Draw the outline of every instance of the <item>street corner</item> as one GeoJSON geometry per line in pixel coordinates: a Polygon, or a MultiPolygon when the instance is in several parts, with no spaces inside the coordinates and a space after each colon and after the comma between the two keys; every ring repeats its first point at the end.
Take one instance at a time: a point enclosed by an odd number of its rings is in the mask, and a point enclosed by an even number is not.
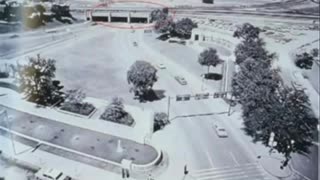
{"type": "Polygon", "coordinates": [[[268,156],[259,156],[259,162],[260,164],[267,173],[274,177],[279,178],[287,178],[291,176],[293,172],[291,166],[289,165],[285,167],[282,169],[280,168],[283,160],[281,158],[268,156]]]}

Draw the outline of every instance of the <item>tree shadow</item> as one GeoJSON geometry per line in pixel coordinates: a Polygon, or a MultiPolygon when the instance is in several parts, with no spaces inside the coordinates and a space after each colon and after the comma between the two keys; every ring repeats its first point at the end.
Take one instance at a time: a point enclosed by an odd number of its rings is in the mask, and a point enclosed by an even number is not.
{"type": "Polygon", "coordinates": [[[214,73],[206,73],[205,75],[204,73],[204,78],[208,80],[216,80],[214,81],[222,80],[222,76],[223,78],[222,74],[214,73]]]}
{"type": "Polygon", "coordinates": [[[139,99],[140,102],[148,102],[157,101],[162,99],[166,97],[165,94],[165,90],[150,90],[146,92],[143,95],[135,97],[137,98],[135,99],[139,99]]]}

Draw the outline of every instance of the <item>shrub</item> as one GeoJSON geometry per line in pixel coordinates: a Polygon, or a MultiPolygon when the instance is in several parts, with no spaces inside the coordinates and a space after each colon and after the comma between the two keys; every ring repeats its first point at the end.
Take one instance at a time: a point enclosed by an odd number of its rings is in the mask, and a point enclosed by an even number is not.
{"type": "Polygon", "coordinates": [[[107,107],[104,112],[100,117],[101,119],[114,122],[125,125],[132,126],[134,122],[134,120],[130,114],[124,110],[123,100],[121,98],[115,97],[112,101],[107,107]]]}
{"type": "Polygon", "coordinates": [[[159,113],[155,113],[154,118],[154,132],[155,132],[162,129],[168,124],[170,123],[168,117],[168,115],[166,113],[162,112],[157,112],[159,113]]]}
{"type": "Polygon", "coordinates": [[[95,108],[92,104],[88,103],[74,103],[66,102],[62,105],[61,109],[67,111],[78,114],[87,116],[91,114],[95,108]]]}
{"type": "Polygon", "coordinates": [[[66,97],[65,102],[68,102],[74,104],[82,104],[84,99],[86,98],[86,94],[81,90],[74,89],[72,90],[68,90],[66,93],[66,97]]]}
{"type": "Polygon", "coordinates": [[[304,53],[296,55],[296,58],[295,63],[299,68],[304,69],[311,69],[313,64],[314,57],[311,55],[305,52],[304,53]]]}

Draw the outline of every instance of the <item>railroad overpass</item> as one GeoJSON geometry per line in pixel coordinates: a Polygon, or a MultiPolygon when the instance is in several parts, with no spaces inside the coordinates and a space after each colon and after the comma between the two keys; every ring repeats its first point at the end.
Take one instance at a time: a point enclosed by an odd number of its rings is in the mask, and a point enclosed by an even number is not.
{"type": "Polygon", "coordinates": [[[99,21],[113,23],[117,22],[126,23],[150,23],[150,12],[155,9],[151,8],[138,8],[133,8],[99,8],[91,10],[86,10],[85,17],[86,15],[86,20],[91,21],[99,21]]]}

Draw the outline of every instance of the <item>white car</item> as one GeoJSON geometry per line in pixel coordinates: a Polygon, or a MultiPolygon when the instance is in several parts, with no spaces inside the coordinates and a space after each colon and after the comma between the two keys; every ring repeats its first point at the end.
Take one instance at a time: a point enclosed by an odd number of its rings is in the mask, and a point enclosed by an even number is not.
{"type": "Polygon", "coordinates": [[[216,124],[212,125],[215,126],[212,128],[214,128],[218,136],[219,137],[224,138],[228,137],[228,134],[225,128],[220,125],[216,124]]]}
{"type": "Polygon", "coordinates": [[[175,76],[174,78],[182,85],[187,85],[187,82],[184,77],[180,76],[175,76]]]}
{"type": "Polygon", "coordinates": [[[133,44],[136,48],[138,45],[138,43],[137,42],[133,42],[133,44]]]}
{"type": "Polygon", "coordinates": [[[159,69],[166,69],[166,66],[162,63],[160,63],[156,65],[159,69]]]}
{"type": "Polygon", "coordinates": [[[43,168],[39,170],[35,175],[36,180],[72,180],[72,178],[66,175],[62,172],[58,170],[50,168],[43,168]]]}

